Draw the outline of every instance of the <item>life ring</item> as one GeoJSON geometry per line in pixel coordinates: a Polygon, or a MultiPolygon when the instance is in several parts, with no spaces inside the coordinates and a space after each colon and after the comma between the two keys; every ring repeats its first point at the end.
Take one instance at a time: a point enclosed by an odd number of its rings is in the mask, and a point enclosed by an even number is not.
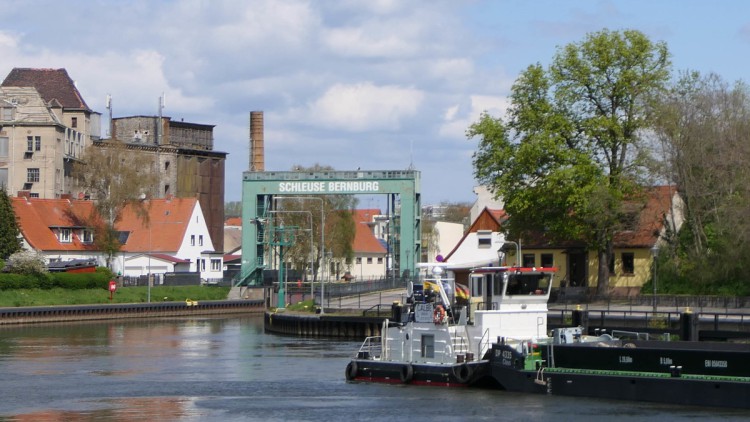
{"type": "Polygon", "coordinates": [[[354,380],[356,378],[358,370],[357,363],[353,361],[352,361],[347,365],[345,375],[347,380],[350,381],[354,380]]]}
{"type": "Polygon", "coordinates": [[[409,383],[413,378],[413,369],[412,365],[408,364],[402,366],[399,373],[400,379],[402,383],[409,383]]]}
{"type": "Polygon", "coordinates": [[[446,312],[442,305],[437,305],[437,306],[434,311],[433,316],[433,320],[434,324],[438,325],[443,324],[446,322],[446,312]]]}
{"type": "Polygon", "coordinates": [[[473,371],[468,365],[464,363],[464,364],[454,366],[452,369],[452,372],[457,381],[462,384],[466,384],[470,379],[472,375],[473,371]]]}

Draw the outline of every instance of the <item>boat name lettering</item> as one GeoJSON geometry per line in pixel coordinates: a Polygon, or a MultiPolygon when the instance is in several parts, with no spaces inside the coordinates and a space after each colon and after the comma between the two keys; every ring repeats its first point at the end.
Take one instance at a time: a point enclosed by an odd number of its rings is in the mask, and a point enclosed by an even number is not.
{"type": "Polygon", "coordinates": [[[710,368],[727,368],[729,363],[725,360],[705,360],[705,367],[710,368]]]}
{"type": "Polygon", "coordinates": [[[631,363],[633,362],[633,358],[630,356],[619,356],[619,363],[631,363]]]}
{"type": "Polygon", "coordinates": [[[346,192],[350,191],[361,192],[379,192],[379,181],[339,181],[337,182],[279,182],[278,187],[278,191],[282,193],[305,193],[328,192],[346,192]]]}
{"type": "Polygon", "coordinates": [[[667,357],[660,357],[659,360],[660,365],[671,365],[673,364],[673,360],[671,358],[667,357]]]}

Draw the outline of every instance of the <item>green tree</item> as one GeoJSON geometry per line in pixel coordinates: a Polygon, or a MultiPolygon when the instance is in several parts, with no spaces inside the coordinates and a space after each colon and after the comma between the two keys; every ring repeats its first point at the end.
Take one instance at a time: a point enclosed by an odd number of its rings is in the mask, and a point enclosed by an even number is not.
{"type": "Polygon", "coordinates": [[[750,201],[750,170],[746,164],[750,158],[750,88],[744,83],[728,84],[715,74],[701,75],[697,72],[685,72],[668,92],[663,95],[655,108],[658,118],[654,127],[662,151],[663,179],[675,181],[685,202],[685,224],[679,234],[679,242],[675,242],[659,256],[672,261],[660,262],[660,284],[664,287],[690,286],[694,294],[717,294],[723,289],[730,294],[741,294],[750,290],[745,280],[750,260],[750,222],[747,218],[747,205],[750,201]],[[675,272],[675,283],[669,284],[670,276],[661,272],[675,272]]]}
{"type": "Polygon", "coordinates": [[[0,188],[0,259],[5,260],[14,253],[21,250],[20,232],[16,216],[13,209],[11,201],[6,191],[4,186],[0,188]]]}
{"type": "Polygon", "coordinates": [[[504,200],[509,216],[509,235],[522,238],[525,231],[544,231],[550,238],[582,240],[598,252],[598,294],[608,292],[608,263],[612,253],[612,240],[623,215],[622,200],[636,196],[644,181],[641,177],[649,154],[640,133],[650,125],[652,117],[648,107],[651,97],[664,89],[669,77],[670,59],[665,43],[653,43],[641,32],[630,30],[615,32],[604,30],[589,35],[581,42],[559,48],[548,70],[538,64],[529,66],[513,85],[506,122],[485,113],[467,131],[467,136],[481,138],[473,159],[476,178],[504,200]]]}
{"type": "Polygon", "coordinates": [[[121,248],[120,237],[116,227],[126,206],[131,206],[144,224],[148,226],[148,209],[144,200],[155,190],[158,179],[158,170],[155,166],[154,156],[150,153],[129,148],[121,142],[111,141],[92,145],[84,151],[83,161],[74,163],[73,176],[79,184],[94,200],[96,215],[89,216],[87,225],[94,228],[94,242],[98,249],[106,254],[108,268],[112,258],[121,248]]]}

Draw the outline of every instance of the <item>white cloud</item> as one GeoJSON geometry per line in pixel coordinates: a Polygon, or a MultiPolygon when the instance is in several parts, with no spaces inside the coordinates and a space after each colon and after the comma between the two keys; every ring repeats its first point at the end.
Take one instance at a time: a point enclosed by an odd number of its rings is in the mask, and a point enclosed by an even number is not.
{"type": "Polygon", "coordinates": [[[474,95],[470,97],[470,105],[465,113],[460,113],[461,108],[458,104],[447,108],[444,117],[444,121],[439,130],[440,136],[446,138],[463,139],[467,128],[479,119],[481,113],[486,112],[493,116],[502,117],[505,113],[509,104],[508,98],[500,96],[474,95]]]}
{"type": "Polygon", "coordinates": [[[407,118],[416,114],[424,98],[424,94],[420,91],[412,88],[404,88],[396,86],[377,86],[370,82],[354,84],[336,84],[329,88],[323,95],[308,106],[306,119],[308,123],[336,129],[357,132],[372,130],[382,130],[389,131],[398,129],[403,119],[407,118]]]}

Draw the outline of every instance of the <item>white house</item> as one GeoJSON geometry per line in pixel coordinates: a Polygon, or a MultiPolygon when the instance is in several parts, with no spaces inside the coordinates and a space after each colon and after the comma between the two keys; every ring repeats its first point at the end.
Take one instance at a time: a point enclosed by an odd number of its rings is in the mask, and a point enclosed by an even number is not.
{"type": "MultiPolygon", "coordinates": [[[[149,218],[142,220],[131,206],[123,209],[122,218],[116,224],[122,244],[120,251],[113,258],[111,265],[112,270],[123,275],[136,276],[155,274],[158,278],[166,272],[198,272],[203,281],[216,281],[222,279],[223,273],[222,253],[215,251],[199,202],[194,198],[169,198],[144,201],[149,218]]],[[[102,252],[96,250],[90,216],[95,214],[93,202],[64,199],[40,199],[23,197],[11,199],[23,237],[24,246],[42,253],[48,262],[65,261],[73,259],[94,259],[100,265],[106,265],[106,258],[102,252]]]]}

